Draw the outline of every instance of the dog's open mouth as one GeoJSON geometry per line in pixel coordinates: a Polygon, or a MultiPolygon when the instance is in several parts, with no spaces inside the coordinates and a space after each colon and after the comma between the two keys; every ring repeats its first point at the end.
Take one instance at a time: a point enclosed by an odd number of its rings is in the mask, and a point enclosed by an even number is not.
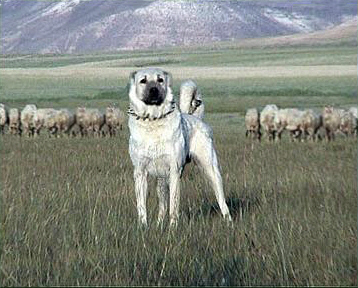
{"type": "Polygon", "coordinates": [[[163,88],[155,84],[148,84],[145,91],[143,101],[146,105],[155,105],[159,106],[160,105],[164,102],[165,96],[165,92],[163,88]]]}

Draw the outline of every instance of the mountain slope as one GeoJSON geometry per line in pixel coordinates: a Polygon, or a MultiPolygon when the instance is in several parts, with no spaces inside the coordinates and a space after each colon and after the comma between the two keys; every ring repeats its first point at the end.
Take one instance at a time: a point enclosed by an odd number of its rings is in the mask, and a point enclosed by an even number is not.
{"type": "Polygon", "coordinates": [[[286,35],[311,32],[333,27],[357,15],[357,5],[354,1],[338,0],[301,0],[292,2],[280,1],[208,1],[204,0],[192,1],[151,1],[125,0],[121,1],[109,0],[72,0],[57,2],[16,0],[2,1],[1,11],[2,53],[78,53],[94,51],[107,51],[140,49],[181,45],[188,45],[218,41],[228,41],[238,39],[286,35]]]}

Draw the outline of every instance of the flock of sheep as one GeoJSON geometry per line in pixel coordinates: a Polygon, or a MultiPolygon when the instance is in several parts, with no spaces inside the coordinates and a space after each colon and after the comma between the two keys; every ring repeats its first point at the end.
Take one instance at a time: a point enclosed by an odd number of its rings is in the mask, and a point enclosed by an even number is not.
{"type": "MultiPolygon", "coordinates": [[[[79,135],[82,136],[92,135],[96,137],[105,136],[114,136],[121,130],[126,119],[125,114],[118,108],[111,106],[107,107],[105,113],[101,113],[99,109],[78,107],[74,113],[67,109],[62,109],[56,110],[52,108],[38,108],[33,104],[26,105],[22,111],[16,108],[8,109],[5,105],[0,103],[0,133],[4,134],[6,125],[8,127],[9,133],[13,135],[18,135],[35,136],[39,135],[41,130],[47,131],[50,136],[57,136],[66,135],[75,137],[79,135]]],[[[204,116],[204,104],[202,100],[200,91],[193,80],[186,80],[181,85],[179,99],[179,110],[185,113],[191,114],[202,119],[204,116]]]]}
{"type": "Polygon", "coordinates": [[[22,111],[17,108],[8,109],[4,104],[0,104],[0,133],[4,134],[6,125],[8,127],[9,133],[13,135],[25,135],[30,137],[39,135],[41,130],[47,130],[49,136],[62,136],[60,135],[77,136],[79,135],[84,136],[88,135],[101,136],[114,136],[122,128],[125,121],[125,115],[120,109],[112,106],[106,108],[105,113],[101,113],[99,109],[91,109],[83,107],[78,107],[75,113],[67,109],[61,109],[57,110],[52,108],[47,108],[39,109],[36,105],[32,104],[26,105],[22,111]]]}
{"type": "Polygon", "coordinates": [[[316,140],[321,138],[319,131],[322,127],[325,132],[325,138],[329,141],[335,138],[335,134],[339,132],[349,136],[357,135],[357,107],[352,107],[347,110],[337,108],[330,106],[324,107],[321,115],[311,109],[301,110],[295,108],[285,109],[279,109],[275,104],[271,104],[264,107],[260,113],[256,108],[248,109],[245,116],[246,137],[250,136],[259,140],[261,139],[261,128],[269,140],[280,140],[282,134],[285,130],[289,132],[292,141],[301,139],[302,141],[306,139],[316,140]]]}
{"type": "MultiPolygon", "coordinates": [[[[67,109],[56,110],[52,108],[39,109],[33,104],[26,105],[22,111],[16,108],[8,109],[5,105],[0,103],[0,133],[3,134],[8,124],[10,134],[16,135],[37,136],[42,129],[47,130],[50,136],[60,136],[66,134],[70,136],[82,136],[93,135],[97,137],[104,136],[114,136],[121,130],[126,119],[125,114],[118,108],[111,106],[107,107],[105,113],[101,113],[99,109],[80,107],[73,113],[67,109]]],[[[281,139],[281,135],[285,130],[289,132],[292,140],[316,140],[321,138],[319,131],[322,127],[325,132],[326,139],[329,141],[335,138],[335,134],[339,132],[348,136],[357,134],[357,107],[352,107],[347,110],[326,106],[320,115],[311,109],[301,110],[295,108],[285,109],[279,109],[274,103],[266,106],[260,113],[256,108],[248,109],[245,116],[246,135],[260,140],[262,135],[261,128],[269,140],[281,139]]],[[[194,115],[202,119],[204,115],[204,105],[200,91],[195,82],[187,79],[180,87],[179,108],[181,112],[194,115]]]]}

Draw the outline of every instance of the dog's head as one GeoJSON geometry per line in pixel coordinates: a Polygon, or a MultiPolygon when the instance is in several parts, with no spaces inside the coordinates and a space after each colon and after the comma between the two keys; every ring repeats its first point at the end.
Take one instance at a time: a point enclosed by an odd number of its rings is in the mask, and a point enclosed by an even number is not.
{"type": "Polygon", "coordinates": [[[172,88],[172,78],[171,74],[163,70],[156,68],[148,68],[130,73],[130,84],[129,96],[131,109],[134,109],[135,114],[143,118],[148,118],[150,119],[159,118],[169,110],[172,106],[173,99],[172,88]]]}

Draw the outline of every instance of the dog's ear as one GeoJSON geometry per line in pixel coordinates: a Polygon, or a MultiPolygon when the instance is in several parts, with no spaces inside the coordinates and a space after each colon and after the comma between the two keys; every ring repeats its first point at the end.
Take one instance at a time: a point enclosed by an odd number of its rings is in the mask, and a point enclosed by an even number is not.
{"type": "Polygon", "coordinates": [[[196,98],[197,92],[197,87],[196,87],[193,92],[193,96],[192,96],[194,100],[196,98]]]}
{"type": "Polygon", "coordinates": [[[164,74],[166,78],[166,82],[168,87],[172,87],[172,74],[168,72],[164,71],[164,74]]]}
{"type": "Polygon", "coordinates": [[[134,71],[130,73],[129,77],[129,81],[126,86],[126,90],[128,94],[131,88],[134,84],[135,80],[135,76],[137,72],[138,71],[134,71]]]}
{"type": "Polygon", "coordinates": [[[130,73],[129,79],[130,83],[133,83],[135,79],[135,74],[136,76],[137,71],[134,71],[130,73]]]}

